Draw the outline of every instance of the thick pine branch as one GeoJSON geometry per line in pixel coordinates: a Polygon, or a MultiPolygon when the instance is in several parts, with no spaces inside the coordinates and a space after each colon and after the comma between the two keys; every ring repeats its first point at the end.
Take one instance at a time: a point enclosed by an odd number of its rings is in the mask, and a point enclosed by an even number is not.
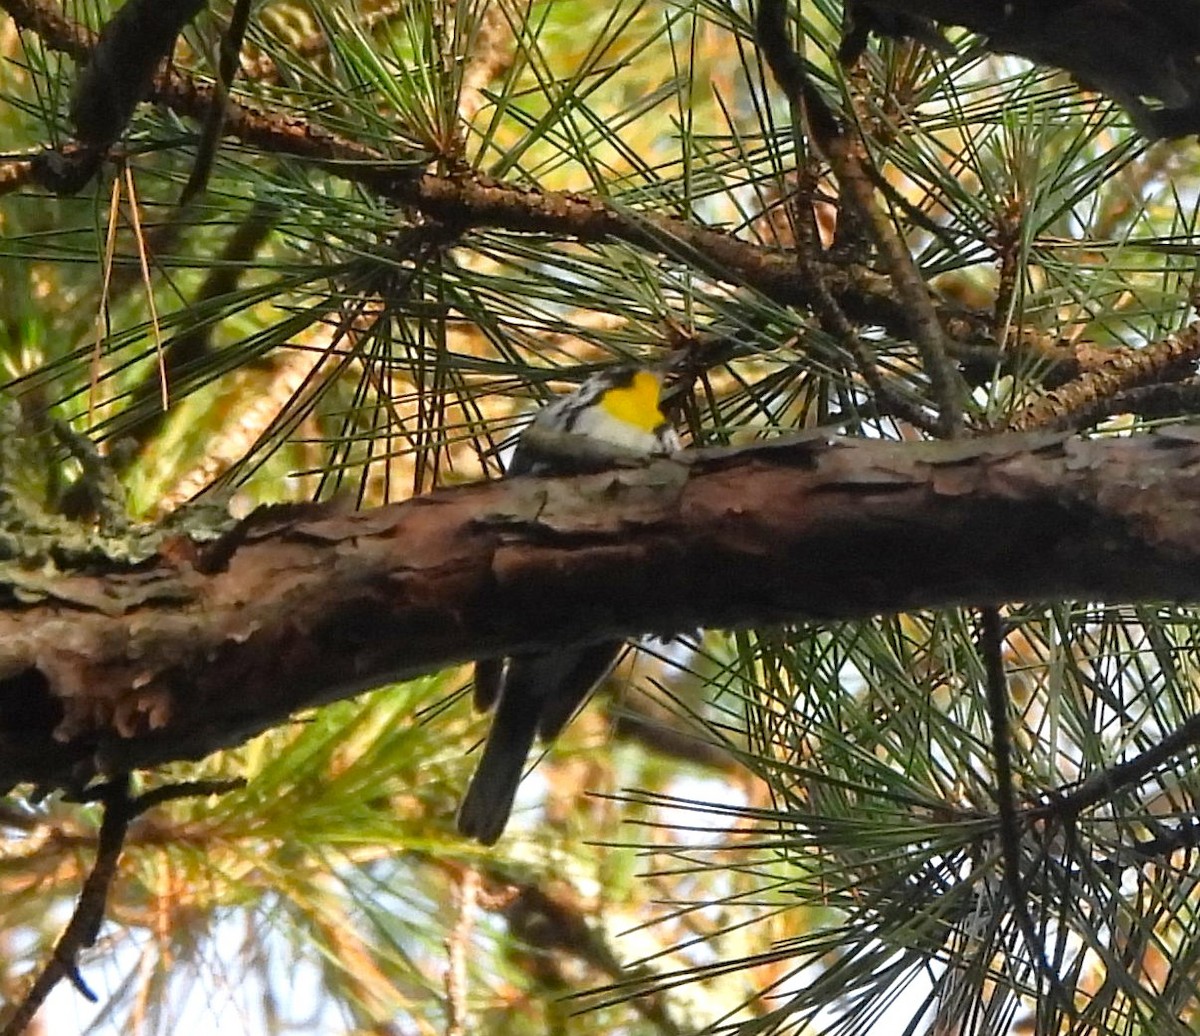
{"type": "Polygon", "coordinates": [[[297,709],[476,657],[648,633],[668,635],[697,627],[758,626],[800,618],[843,619],[911,609],[1035,600],[1200,600],[1200,439],[1178,432],[1104,442],[1025,434],[959,443],[885,443],[809,437],[737,450],[695,452],[651,465],[568,479],[519,479],[461,487],[355,515],[316,504],[258,512],[219,546],[200,553],[179,542],[148,566],[64,575],[35,605],[11,603],[0,614],[0,779],[70,785],[96,774],[206,754],[280,722],[297,709]]]}

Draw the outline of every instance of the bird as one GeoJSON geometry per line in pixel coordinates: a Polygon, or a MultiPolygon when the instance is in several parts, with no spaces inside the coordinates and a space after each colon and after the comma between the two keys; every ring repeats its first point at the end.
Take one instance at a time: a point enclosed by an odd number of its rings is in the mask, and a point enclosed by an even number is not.
{"type": "MultiPolygon", "coordinates": [[[[537,737],[548,744],[557,736],[615,664],[625,642],[607,641],[596,644],[479,660],[475,665],[473,702],[478,710],[496,712],[478,765],[456,816],[460,834],[489,846],[497,843],[508,821],[529,753],[537,737]]],[[[662,374],[646,367],[621,365],[593,373],[573,392],[561,396],[538,411],[519,439],[505,477],[572,474],[608,466],[617,461],[673,454],[681,448],[679,436],[661,409],[662,374]]]]}

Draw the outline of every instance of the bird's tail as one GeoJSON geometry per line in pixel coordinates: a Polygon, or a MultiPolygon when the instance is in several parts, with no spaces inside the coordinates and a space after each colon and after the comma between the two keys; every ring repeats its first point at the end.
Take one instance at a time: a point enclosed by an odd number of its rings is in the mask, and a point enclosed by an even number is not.
{"type": "Polygon", "coordinates": [[[457,825],[459,832],[486,845],[492,845],[499,839],[508,820],[528,755],[533,744],[539,716],[528,702],[515,695],[503,694],[479,765],[471,780],[457,816],[457,825]]]}

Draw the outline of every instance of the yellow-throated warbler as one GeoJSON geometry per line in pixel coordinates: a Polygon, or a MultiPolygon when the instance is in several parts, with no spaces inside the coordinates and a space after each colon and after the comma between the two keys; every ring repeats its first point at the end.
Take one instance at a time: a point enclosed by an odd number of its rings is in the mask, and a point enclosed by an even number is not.
{"type": "MultiPolygon", "coordinates": [[[[472,779],[457,817],[460,832],[485,844],[493,844],[504,830],[534,737],[547,741],[554,739],[616,662],[624,642],[617,641],[561,650],[485,660],[476,663],[474,701],[477,709],[497,709],[480,763],[472,779]]],[[[645,368],[621,367],[591,375],[577,390],[543,407],[523,432],[508,469],[508,476],[574,474],[620,459],[668,454],[680,448],[679,438],[660,408],[661,376],[645,368]]]]}

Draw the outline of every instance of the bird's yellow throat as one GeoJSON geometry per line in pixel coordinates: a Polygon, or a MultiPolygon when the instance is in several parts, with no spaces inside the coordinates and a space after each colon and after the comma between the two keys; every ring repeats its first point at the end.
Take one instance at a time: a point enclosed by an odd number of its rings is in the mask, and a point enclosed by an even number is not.
{"type": "Polygon", "coordinates": [[[647,432],[653,432],[667,421],[660,407],[660,378],[648,371],[637,371],[628,386],[611,388],[602,395],[601,404],[607,413],[619,420],[647,432]]]}

